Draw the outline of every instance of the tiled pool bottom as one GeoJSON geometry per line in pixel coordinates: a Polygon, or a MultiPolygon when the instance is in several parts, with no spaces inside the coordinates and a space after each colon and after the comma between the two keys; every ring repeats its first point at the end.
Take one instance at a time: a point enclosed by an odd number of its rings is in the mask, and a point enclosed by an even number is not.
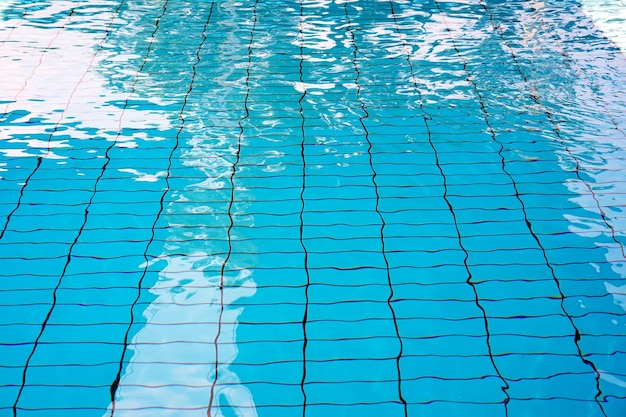
{"type": "Polygon", "coordinates": [[[53,416],[626,416],[626,277],[624,194],[626,190],[626,60],[572,1],[244,1],[240,2],[101,0],[0,3],[0,92],[0,417],[53,416]]]}

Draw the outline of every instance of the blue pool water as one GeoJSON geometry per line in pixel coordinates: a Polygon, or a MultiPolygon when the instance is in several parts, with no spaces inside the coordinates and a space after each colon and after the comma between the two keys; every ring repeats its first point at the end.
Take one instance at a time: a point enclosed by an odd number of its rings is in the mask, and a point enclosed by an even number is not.
{"type": "Polygon", "coordinates": [[[626,67],[618,29],[624,1],[609,2],[456,0],[405,1],[255,1],[109,0],[36,2],[4,0],[0,12],[0,417],[99,416],[511,416],[625,416],[626,412],[626,67]],[[593,24],[604,9],[606,25],[593,24]]]}

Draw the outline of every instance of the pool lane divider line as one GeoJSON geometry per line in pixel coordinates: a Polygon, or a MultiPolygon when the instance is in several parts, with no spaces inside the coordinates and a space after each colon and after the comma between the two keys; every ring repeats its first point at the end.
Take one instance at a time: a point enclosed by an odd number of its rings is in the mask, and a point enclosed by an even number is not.
{"type": "MultiPolygon", "coordinates": [[[[93,66],[96,58],[103,48],[106,41],[112,32],[111,28],[123,5],[126,0],[122,0],[114,11],[113,15],[106,29],[105,35],[99,44],[91,59],[87,68],[84,72],[76,85],[68,97],[68,101],[58,121],[57,121],[48,138],[48,143],[47,152],[50,153],[50,143],[55,133],[57,132],[65,118],[65,114],[68,110],[74,96],[82,82],[93,66]]],[[[13,209],[7,216],[5,224],[3,228],[0,232],[0,240],[3,238],[9,226],[11,218],[20,207],[23,196],[32,178],[39,170],[42,164],[44,158],[47,154],[37,157],[36,166],[23,183],[20,191],[16,205],[13,209]]],[[[55,40],[59,35],[61,30],[65,29],[64,25],[55,36],[55,40]]],[[[71,10],[70,16],[73,15],[74,11],[78,6],[71,10]]],[[[51,41],[49,46],[53,43],[51,41]]]]}
{"type": "MultiPolygon", "coordinates": [[[[530,80],[522,70],[517,56],[504,37],[502,26],[494,22],[493,15],[483,0],[479,2],[488,15],[491,25],[498,33],[503,45],[509,50],[518,72],[531,92],[529,96],[536,104],[542,107],[552,127],[552,129],[558,141],[566,151],[575,164],[574,171],[577,177],[587,188],[596,204],[605,225],[611,230],[612,238],[620,247],[624,256],[624,246],[616,239],[614,227],[607,220],[606,214],[602,208],[596,195],[589,183],[583,179],[580,173],[580,165],[579,160],[567,145],[555,120],[553,114],[541,100],[539,96],[538,91],[532,84],[530,80]]],[[[582,351],[580,344],[581,336],[579,329],[575,325],[573,317],[568,314],[564,306],[565,296],[561,289],[560,283],[556,276],[557,275],[548,261],[547,254],[538,237],[533,232],[533,236],[542,250],[546,263],[550,269],[560,294],[561,300],[561,308],[573,327],[575,331],[574,341],[577,349],[578,355],[584,364],[593,369],[595,375],[596,389],[597,391],[594,399],[596,403],[605,417],[607,416],[605,409],[600,400],[603,393],[600,384],[601,375],[594,362],[588,359],[582,351]]],[[[573,64],[573,61],[560,45],[557,39],[553,37],[556,43],[563,51],[563,55],[573,64]]],[[[532,227],[527,219],[528,226],[532,234],[532,227]]],[[[617,128],[615,121],[611,119],[617,128]]]]}
{"type": "Polygon", "coordinates": [[[398,342],[399,346],[398,352],[395,358],[397,381],[398,398],[402,405],[404,416],[408,417],[408,403],[403,394],[402,385],[403,379],[402,374],[401,361],[404,355],[404,346],[403,339],[400,333],[396,311],[393,305],[394,299],[394,289],[391,274],[391,270],[385,245],[385,232],[386,222],[383,214],[380,209],[380,199],[379,186],[377,180],[377,172],[374,166],[372,150],[373,146],[370,137],[370,133],[365,122],[369,117],[369,113],[361,94],[362,88],[360,82],[361,75],[358,63],[359,48],[356,42],[355,31],[348,10],[348,2],[344,2],[344,9],[348,25],[347,24],[346,31],[349,37],[352,47],[353,60],[352,61],[355,74],[356,96],[361,108],[362,114],[359,118],[359,122],[364,130],[364,137],[368,145],[367,150],[370,170],[372,174],[371,179],[376,196],[375,201],[375,210],[380,221],[380,236],[381,252],[384,262],[389,294],[386,302],[392,316],[395,334],[395,338],[398,342]]]}
{"type": "MultiPolygon", "coordinates": [[[[463,245],[463,238],[458,225],[455,212],[451,203],[447,197],[447,182],[442,168],[437,158],[437,165],[441,172],[444,179],[445,197],[451,213],[454,218],[455,227],[458,235],[459,244],[465,253],[464,264],[468,275],[467,282],[472,288],[474,292],[476,304],[483,314],[484,324],[486,331],[486,339],[490,361],[503,385],[501,388],[506,397],[503,402],[506,417],[509,415],[509,405],[511,398],[509,392],[510,386],[506,377],[504,377],[496,363],[491,344],[491,334],[489,330],[489,318],[485,309],[481,302],[476,283],[473,282],[473,276],[468,264],[469,253],[463,245]]],[[[504,158],[502,154],[503,146],[496,138],[495,133],[490,124],[489,117],[482,96],[478,90],[477,85],[467,67],[467,63],[457,46],[451,30],[447,22],[446,15],[438,1],[434,0],[454,49],[456,53],[462,62],[463,68],[467,75],[467,80],[471,83],[478,98],[481,110],[484,114],[485,122],[491,133],[492,138],[499,146],[498,153],[501,159],[501,168],[510,180],[514,188],[516,197],[523,207],[525,220],[527,218],[524,205],[520,198],[516,185],[512,177],[505,168],[504,158]]],[[[429,128],[429,141],[436,155],[435,147],[432,142],[429,128]]],[[[530,230],[531,233],[534,237],[534,231],[530,230]]],[[[527,219],[525,223],[530,226],[527,219]]]]}
{"type": "MultiPolygon", "coordinates": [[[[490,134],[495,142],[499,144],[500,148],[499,153],[501,160],[502,171],[509,177],[516,193],[516,198],[520,204],[526,225],[541,252],[545,263],[557,288],[559,295],[561,309],[571,325],[575,333],[574,340],[578,355],[585,364],[592,368],[595,374],[597,393],[595,397],[595,401],[599,407],[604,417],[608,416],[599,400],[601,393],[599,382],[600,375],[594,363],[588,360],[582,352],[579,342],[581,338],[580,332],[576,325],[564,306],[565,296],[561,287],[561,283],[557,277],[553,267],[548,258],[546,250],[538,236],[534,231],[532,223],[528,217],[525,204],[518,190],[517,185],[512,175],[508,171],[506,167],[506,161],[502,152],[504,148],[503,144],[497,139],[497,135],[490,122],[490,116],[486,108],[482,95],[478,89],[478,85],[467,67],[467,61],[463,58],[461,53],[457,46],[451,31],[448,28],[448,32],[458,55],[463,61],[465,71],[479,100],[490,134]]],[[[441,12],[443,21],[447,25],[444,13],[440,7],[438,2],[437,6],[441,12]]],[[[530,97],[537,97],[534,91],[530,97]]],[[[551,113],[547,112],[550,118],[551,113]]]]}
{"type": "MultiPolygon", "coordinates": [[[[155,235],[155,227],[163,210],[163,199],[169,188],[168,178],[169,176],[169,166],[171,166],[171,157],[177,147],[178,139],[177,135],[175,144],[170,154],[168,169],[165,180],[167,185],[161,197],[160,205],[160,209],[156,216],[151,229],[151,238],[146,244],[146,248],[144,254],[145,266],[136,288],[138,293],[129,310],[130,318],[124,337],[117,373],[109,388],[110,396],[110,416],[113,417],[116,410],[116,403],[115,399],[121,378],[123,367],[124,359],[128,346],[130,331],[134,323],[134,308],[140,297],[142,284],[147,272],[149,262],[148,261],[147,253],[155,235]]],[[[155,21],[155,27],[151,35],[142,64],[135,74],[135,80],[131,86],[131,90],[124,104],[124,111],[135,91],[135,87],[139,80],[139,75],[143,70],[148,61],[157,33],[160,28],[160,22],[167,12],[167,7],[170,0],[165,0],[161,7],[161,11],[155,21]]],[[[123,112],[121,113],[119,121],[117,138],[121,137],[123,112]]],[[[110,162],[109,151],[116,145],[116,140],[107,150],[106,154],[107,160],[105,167],[110,162]]],[[[183,109],[185,105],[187,96],[185,96],[183,104],[183,109]]],[[[180,134],[181,127],[178,134],[180,134]]],[[[181,115],[183,110],[181,109],[181,115]]]]}
{"type": "MultiPolygon", "coordinates": [[[[473,277],[468,264],[469,253],[465,248],[454,208],[448,197],[447,179],[439,160],[439,153],[433,141],[429,121],[433,120],[432,116],[424,109],[422,95],[417,82],[413,65],[411,61],[411,53],[406,44],[406,41],[402,38],[403,49],[406,55],[406,59],[413,81],[413,87],[418,92],[419,107],[423,115],[423,119],[427,132],[429,145],[433,151],[437,167],[442,177],[444,192],[442,196],[446,204],[453,219],[456,232],[456,237],[460,248],[464,254],[464,268],[467,274],[466,283],[472,288],[474,295],[474,301],[481,314],[485,330],[485,340],[490,361],[496,373],[502,384],[501,389],[505,396],[503,403],[505,411],[505,416],[508,416],[508,405],[511,399],[508,391],[510,387],[507,381],[502,374],[495,361],[493,351],[491,345],[491,334],[489,328],[488,317],[486,311],[481,303],[476,285],[472,279],[473,277]]],[[[397,34],[401,35],[400,26],[397,19],[393,2],[390,1],[391,12],[395,25],[397,34]]],[[[435,1],[438,10],[443,14],[438,3],[435,1]]]]}
{"type": "MultiPolygon", "coordinates": [[[[51,306],[41,326],[39,333],[34,341],[32,349],[25,363],[23,370],[21,383],[12,408],[13,416],[17,417],[18,406],[21,396],[26,385],[27,375],[30,362],[35,353],[39,343],[56,305],[57,299],[57,293],[61,285],[72,258],[72,250],[77,243],[83,231],[86,224],[90,206],[96,193],[98,182],[104,174],[108,160],[103,167],[100,175],[96,181],[92,195],[88,203],[83,216],[83,222],[74,240],[70,246],[62,272],[52,294],[53,298],[51,306]]],[[[97,55],[103,48],[106,40],[111,32],[111,27],[125,0],[122,0],[114,12],[114,16],[107,27],[106,34],[100,43],[92,58],[88,67],[83,74],[70,95],[64,111],[48,139],[49,144],[52,137],[59,127],[74,95],[86,75],[90,70],[94,63],[97,55]]],[[[19,199],[17,205],[10,215],[14,213],[19,207],[24,191],[29,182],[25,182],[21,190],[19,199]]],[[[35,170],[27,177],[30,179],[40,167],[43,160],[43,156],[39,156],[35,170]]],[[[0,234],[0,240],[8,227],[10,218],[8,218],[4,228],[0,234]]],[[[48,143],[48,152],[50,149],[48,143]]]]}
{"type": "MultiPolygon", "coordinates": [[[[303,103],[307,95],[307,89],[304,88],[298,102],[301,121],[300,128],[301,135],[300,152],[302,167],[302,179],[300,195],[301,210],[299,214],[299,239],[304,255],[303,263],[306,279],[306,283],[304,288],[305,294],[305,303],[302,322],[303,343],[302,348],[302,375],[300,383],[300,389],[303,397],[302,410],[302,417],[306,416],[308,401],[305,385],[307,374],[307,357],[308,337],[307,328],[309,308],[309,289],[311,284],[311,280],[309,268],[309,256],[306,244],[304,238],[304,221],[305,203],[304,194],[307,187],[307,177],[306,173],[307,169],[305,148],[306,142],[306,134],[304,108],[303,103]]],[[[300,9],[299,20],[299,39],[300,43],[299,48],[299,82],[304,85],[304,23],[304,7],[303,0],[299,0],[300,9]]]]}
{"type": "MultiPolygon", "coordinates": [[[[26,89],[27,85],[43,62],[44,55],[51,49],[53,44],[63,31],[66,30],[67,26],[75,12],[76,8],[80,6],[74,6],[70,11],[67,17],[67,22],[63,25],[59,27],[57,31],[42,51],[37,64],[33,68],[30,75],[26,78],[22,86],[13,98],[13,102],[17,101],[22,92],[26,89]]],[[[26,188],[32,178],[38,171],[43,161],[43,157],[39,156],[34,168],[26,178],[21,188],[16,205],[7,215],[5,224],[0,232],[0,240],[4,237],[12,217],[19,208],[26,188]]],[[[98,53],[102,48],[104,40],[109,35],[108,30],[99,48],[95,53],[87,69],[73,90],[64,111],[49,136],[48,143],[50,142],[53,135],[58,129],[60,124],[64,118],[64,114],[67,110],[72,97],[86,74],[91,68],[98,53]]],[[[2,122],[8,119],[8,111],[10,104],[9,102],[5,107],[4,111],[0,120],[2,122]]],[[[113,19],[109,25],[109,29],[113,23],[113,19]]],[[[48,152],[51,150],[48,145],[48,152]]]]}
{"type": "MultiPolygon", "coordinates": [[[[203,38],[198,47],[196,54],[196,61],[192,67],[192,76],[188,90],[183,98],[183,102],[179,114],[181,123],[176,136],[174,145],[171,149],[168,158],[168,166],[165,178],[166,186],[160,198],[160,207],[152,226],[152,237],[147,243],[144,254],[145,264],[144,270],[136,288],[137,294],[135,299],[129,310],[131,318],[126,331],[122,351],[120,358],[118,372],[110,387],[111,400],[110,409],[110,417],[114,416],[116,404],[115,397],[120,384],[125,355],[128,349],[130,329],[134,323],[134,308],[138,303],[141,293],[143,281],[149,268],[148,255],[149,248],[154,239],[156,226],[164,210],[165,202],[165,197],[170,189],[169,179],[171,176],[171,169],[173,156],[178,148],[180,136],[185,126],[184,112],[195,81],[196,73],[196,68],[200,60],[200,55],[202,48],[206,41],[206,30],[212,15],[214,2],[211,2],[211,7],[204,25],[202,35],[203,38]]],[[[148,55],[159,27],[159,23],[161,19],[167,11],[167,6],[170,0],[166,0],[162,7],[162,11],[155,22],[155,26],[148,49],[142,68],[144,67],[147,62],[148,55]]],[[[137,80],[141,70],[137,71],[137,80]]]]}
{"type": "Polygon", "coordinates": [[[220,409],[213,415],[213,410],[216,394],[216,387],[219,380],[220,360],[219,356],[220,350],[220,345],[219,340],[222,332],[223,318],[223,314],[225,306],[224,295],[225,276],[227,269],[227,265],[233,255],[232,232],[234,225],[234,218],[233,207],[235,203],[235,191],[236,193],[235,181],[241,157],[242,145],[245,130],[244,125],[245,121],[250,118],[250,110],[248,104],[251,90],[250,79],[252,64],[252,48],[258,19],[257,10],[259,0],[255,0],[253,7],[253,14],[252,27],[247,48],[247,60],[245,84],[244,111],[244,115],[238,121],[239,132],[237,140],[237,148],[235,154],[235,160],[232,165],[231,169],[230,182],[231,194],[227,213],[229,219],[229,223],[227,231],[228,245],[228,252],[221,267],[219,286],[220,298],[220,305],[217,325],[217,329],[214,341],[215,358],[214,365],[214,377],[211,384],[209,400],[207,410],[207,417],[211,417],[222,415],[220,409]]]}

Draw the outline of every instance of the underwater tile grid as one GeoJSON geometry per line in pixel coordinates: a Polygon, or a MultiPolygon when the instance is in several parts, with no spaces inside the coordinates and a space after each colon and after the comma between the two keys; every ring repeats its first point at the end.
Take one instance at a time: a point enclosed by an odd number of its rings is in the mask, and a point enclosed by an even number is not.
{"type": "Polygon", "coordinates": [[[158,0],[4,1],[0,1],[0,417],[297,416],[381,416],[626,417],[626,4],[623,0],[597,1],[394,0],[208,1],[158,0]]]}

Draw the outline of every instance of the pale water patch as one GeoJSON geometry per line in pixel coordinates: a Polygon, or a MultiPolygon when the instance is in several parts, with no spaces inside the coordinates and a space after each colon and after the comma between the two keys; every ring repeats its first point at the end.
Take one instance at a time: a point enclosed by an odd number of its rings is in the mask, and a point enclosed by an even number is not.
{"type": "MultiPolygon", "coordinates": [[[[112,88],[111,84],[99,70],[105,61],[116,58],[116,52],[103,47],[107,39],[107,30],[115,30],[114,23],[119,17],[107,8],[107,3],[90,2],[90,7],[103,9],[101,14],[89,20],[82,21],[68,11],[76,6],[71,2],[54,2],[40,10],[30,10],[30,19],[51,19],[60,16],[57,25],[61,27],[82,24],[83,30],[59,30],[50,37],[50,29],[33,25],[15,25],[5,37],[0,36],[0,59],[9,63],[0,78],[0,89],[4,98],[0,112],[15,117],[10,125],[4,124],[0,128],[0,140],[25,138],[37,135],[50,136],[49,128],[62,126],[64,135],[76,139],[91,140],[95,136],[94,132],[110,141],[129,142],[136,139],[155,140],[142,137],[142,132],[147,126],[160,130],[171,129],[171,122],[166,111],[158,109],[169,103],[157,97],[140,97],[129,84],[124,92],[112,88]],[[156,109],[121,108],[119,104],[131,100],[142,101],[156,109]],[[123,129],[131,129],[139,132],[137,137],[118,134],[123,129]]],[[[13,1],[0,1],[0,16],[11,7],[13,1]]],[[[42,146],[23,141],[26,153],[42,146]]],[[[134,76],[139,77],[138,68],[127,69],[131,83],[134,76]]],[[[46,142],[46,148],[53,147],[46,142]]]]}
{"type": "Polygon", "coordinates": [[[623,53],[626,53],[626,3],[622,0],[581,0],[580,2],[584,11],[593,21],[596,26],[610,39],[620,48],[623,53]]]}
{"type": "Polygon", "coordinates": [[[220,273],[224,258],[206,253],[198,252],[188,255],[164,256],[153,261],[165,261],[166,265],[159,275],[159,280],[149,291],[155,297],[143,314],[146,322],[134,337],[128,349],[129,361],[122,374],[116,396],[115,404],[110,406],[106,416],[111,414],[111,409],[115,406],[115,415],[122,417],[177,416],[206,416],[213,384],[214,390],[213,415],[221,415],[220,407],[231,408],[237,417],[257,417],[256,411],[250,390],[241,383],[238,376],[228,368],[237,356],[236,330],[242,307],[232,306],[237,299],[253,295],[256,290],[250,271],[242,270],[234,277],[222,277],[220,273]]]}

